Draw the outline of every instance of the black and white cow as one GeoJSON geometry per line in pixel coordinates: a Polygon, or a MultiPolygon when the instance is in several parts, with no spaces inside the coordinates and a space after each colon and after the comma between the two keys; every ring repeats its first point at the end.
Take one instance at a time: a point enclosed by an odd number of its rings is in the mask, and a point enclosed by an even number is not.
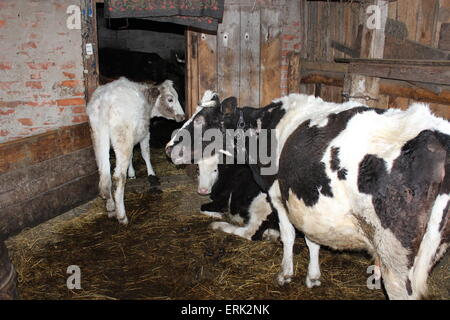
{"type": "Polygon", "coordinates": [[[202,195],[209,195],[212,201],[201,206],[201,212],[206,215],[216,218],[222,218],[227,211],[231,219],[237,225],[222,221],[212,223],[211,228],[215,230],[221,230],[227,233],[233,234],[249,240],[258,240],[265,239],[273,241],[279,239],[278,220],[276,213],[272,209],[266,195],[255,181],[251,170],[249,166],[244,164],[219,164],[219,158],[215,156],[198,162],[199,171],[198,178],[198,193],[202,195]]]}
{"type": "MultiPolygon", "coordinates": [[[[387,293],[391,299],[417,299],[426,294],[428,276],[432,267],[446,251],[450,241],[449,203],[450,197],[450,124],[445,120],[435,117],[424,104],[414,104],[406,111],[395,109],[383,110],[373,109],[350,102],[342,104],[328,103],[312,96],[293,94],[274,101],[264,108],[237,108],[236,98],[225,99],[219,106],[200,108],[184,126],[185,132],[217,128],[225,135],[227,129],[237,129],[244,121],[245,126],[259,132],[264,129],[276,131],[275,160],[278,170],[274,175],[261,175],[262,164],[252,165],[253,172],[259,176],[258,182],[267,193],[271,204],[278,214],[283,251],[282,268],[277,280],[281,284],[290,282],[293,274],[293,247],[296,227],[304,233],[311,257],[307,278],[310,286],[319,285],[320,271],[318,261],[320,244],[339,250],[348,249],[366,249],[378,261],[387,293]]],[[[174,163],[187,163],[208,147],[210,141],[203,141],[198,148],[187,147],[179,138],[183,131],[179,131],[165,148],[174,163]]]]}

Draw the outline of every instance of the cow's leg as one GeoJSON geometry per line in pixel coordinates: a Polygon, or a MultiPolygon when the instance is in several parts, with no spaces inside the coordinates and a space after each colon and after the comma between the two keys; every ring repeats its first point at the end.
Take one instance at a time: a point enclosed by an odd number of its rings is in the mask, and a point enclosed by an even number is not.
{"type": "Polygon", "coordinates": [[[305,240],[308,247],[309,251],[310,258],[308,268],[308,273],[306,279],[306,284],[308,288],[310,288],[321,285],[320,279],[321,273],[320,271],[319,256],[320,245],[310,240],[305,235],[305,240]]]}
{"type": "Polygon", "coordinates": [[[132,153],[129,161],[128,174],[128,178],[130,179],[134,179],[136,178],[135,171],[134,169],[132,159],[133,161],[133,153],[132,153]]]}
{"type": "Polygon", "coordinates": [[[291,282],[293,274],[293,249],[295,238],[295,229],[289,220],[287,213],[285,209],[278,196],[279,194],[279,187],[278,182],[275,182],[273,186],[270,188],[269,193],[271,202],[278,214],[279,219],[280,235],[281,240],[283,244],[283,256],[281,270],[277,277],[278,283],[281,285],[291,282]]]}
{"type": "Polygon", "coordinates": [[[113,178],[114,188],[114,198],[116,206],[116,216],[119,222],[120,223],[126,225],[128,221],[125,210],[124,201],[124,194],[126,179],[126,175],[129,163],[133,148],[133,140],[130,133],[126,132],[122,132],[120,137],[115,139],[113,138],[113,146],[115,151],[116,159],[116,166],[114,172],[113,178]]]}
{"type": "Polygon", "coordinates": [[[109,128],[97,122],[91,121],[92,135],[93,144],[98,168],[99,172],[99,192],[101,197],[106,200],[106,208],[108,213],[108,217],[115,217],[115,204],[111,192],[111,183],[110,162],[109,157],[110,145],[110,141],[109,128]]]}
{"type": "Polygon", "coordinates": [[[156,176],[150,160],[150,147],[149,142],[150,136],[149,132],[141,142],[140,141],[141,154],[146,164],[147,172],[148,176],[148,180],[152,189],[160,185],[159,180],[156,176]]]}

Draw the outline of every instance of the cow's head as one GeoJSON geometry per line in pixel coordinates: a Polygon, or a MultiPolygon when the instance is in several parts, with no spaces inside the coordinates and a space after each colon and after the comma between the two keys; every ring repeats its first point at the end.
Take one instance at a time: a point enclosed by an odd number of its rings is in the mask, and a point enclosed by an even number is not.
{"type": "Polygon", "coordinates": [[[219,166],[219,159],[218,155],[210,157],[201,159],[198,163],[198,193],[202,195],[206,195],[210,194],[213,186],[218,179],[219,175],[218,164],[219,166]]]}
{"type": "MultiPolygon", "coordinates": [[[[216,129],[208,132],[218,132],[224,135],[226,129],[232,127],[233,123],[233,116],[237,107],[237,99],[234,97],[230,97],[221,102],[216,94],[207,91],[204,96],[200,105],[194,114],[184,125],[181,129],[177,131],[170,141],[166,146],[166,153],[175,164],[179,164],[192,163],[194,159],[202,159],[204,154],[203,151],[211,144],[211,140],[201,138],[206,137],[205,132],[210,129],[216,129]],[[210,95],[209,101],[205,101],[205,95],[210,95]]],[[[213,153],[207,157],[216,155],[213,153]]]]}
{"type": "Polygon", "coordinates": [[[179,122],[183,121],[185,117],[184,111],[183,110],[178,99],[178,95],[175,89],[171,80],[167,80],[159,85],[155,85],[151,86],[147,89],[146,94],[147,98],[152,105],[153,103],[152,117],[162,117],[175,120],[179,122]]]}

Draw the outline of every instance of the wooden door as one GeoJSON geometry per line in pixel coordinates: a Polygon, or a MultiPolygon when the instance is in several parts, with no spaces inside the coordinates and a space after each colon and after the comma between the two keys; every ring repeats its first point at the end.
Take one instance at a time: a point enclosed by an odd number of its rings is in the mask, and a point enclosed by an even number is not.
{"type": "Polygon", "coordinates": [[[187,62],[186,91],[187,95],[186,104],[187,114],[192,115],[205,90],[213,90],[219,93],[221,99],[231,96],[237,97],[240,106],[252,106],[256,107],[265,105],[275,98],[281,95],[280,85],[281,73],[281,36],[280,7],[269,7],[254,5],[254,2],[243,1],[239,3],[227,1],[225,8],[223,20],[216,34],[209,34],[188,30],[186,35],[187,41],[186,51],[187,62]]]}

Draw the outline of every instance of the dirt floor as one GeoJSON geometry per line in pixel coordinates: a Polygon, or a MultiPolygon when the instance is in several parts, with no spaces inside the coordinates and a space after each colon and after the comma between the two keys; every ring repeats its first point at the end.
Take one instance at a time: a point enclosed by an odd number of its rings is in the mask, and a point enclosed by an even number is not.
{"type": "MultiPolygon", "coordinates": [[[[369,290],[366,284],[368,276],[366,270],[372,263],[368,256],[363,253],[334,252],[325,248],[321,250],[322,287],[307,289],[304,283],[309,255],[303,238],[297,239],[295,247],[295,276],[292,283],[284,287],[278,286],[274,280],[279,269],[282,255],[282,244],[262,241],[252,242],[212,230],[207,227],[213,220],[199,213],[200,204],[209,200],[197,194],[195,182],[185,174],[184,168],[177,168],[168,162],[161,150],[152,150],[152,162],[162,181],[163,194],[151,194],[146,191],[148,187],[145,179],[139,179],[146,175],[142,160],[136,161],[138,179],[127,182],[126,207],[130,225],[125,227],[106,217],[104,202],[99,198],[32,229],[27,230],[8,240],[7,244],[18,274],[18,288],[21,299],[386,299],[382,289],[369,290]],[[68,290],[66,285],[67,269],[72,264],[81,268],[81,290],[68,290]]],[[[450,295],[449,263],[445,262],[435,268],[431,289],[432,297],[448,299],[450,295]]]]}

